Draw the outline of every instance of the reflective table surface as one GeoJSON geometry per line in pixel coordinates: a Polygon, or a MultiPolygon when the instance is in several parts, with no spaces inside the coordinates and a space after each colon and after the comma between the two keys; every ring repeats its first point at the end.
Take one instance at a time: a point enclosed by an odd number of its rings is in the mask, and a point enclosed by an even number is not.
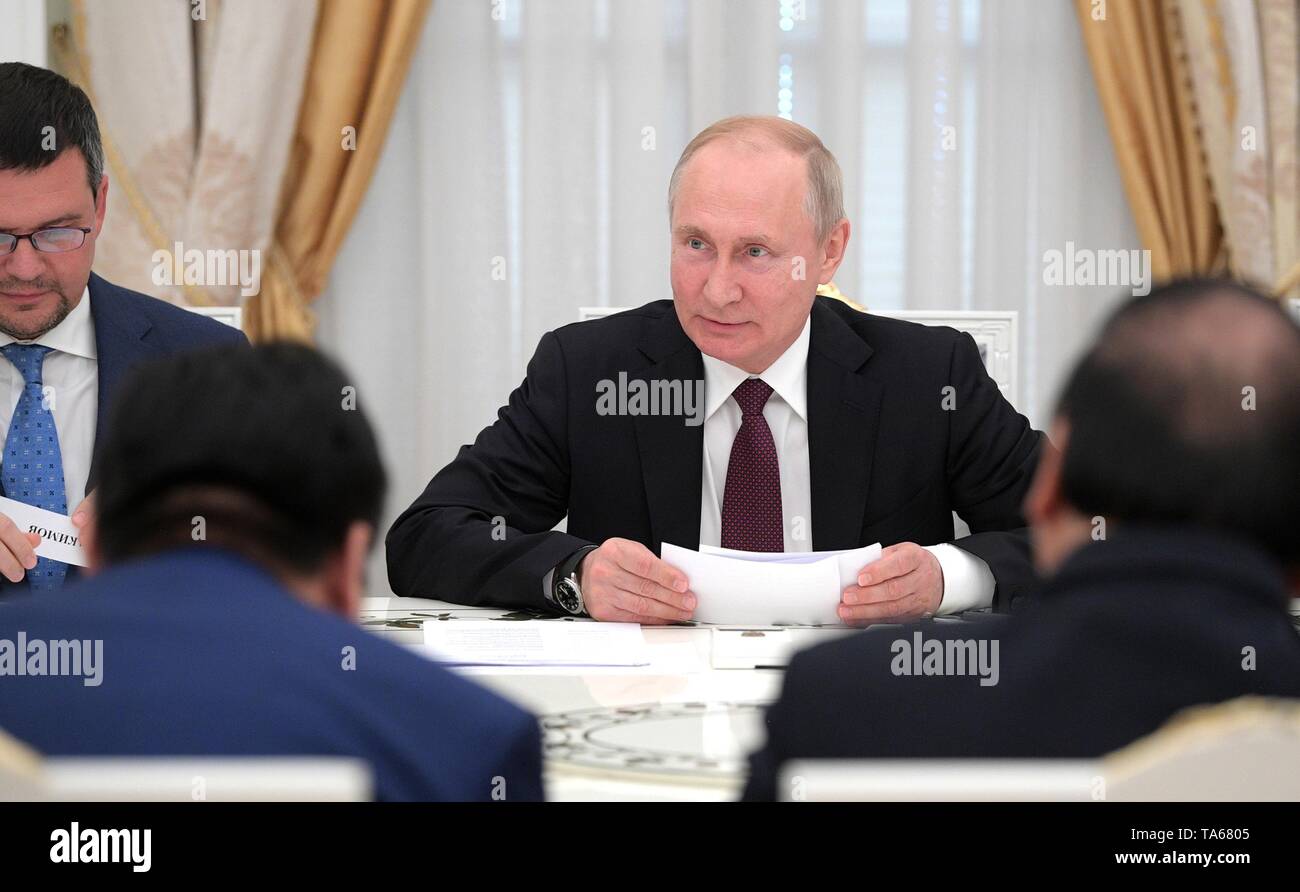
{"type": "MultiPolygon", "coordinates": [[[[779,692],[782,670],[773,668],[713,668],[711,627],[702,626],[647,627],[642,627],[651,664],[638,668],[477,667],[456,669],[538,715],[545,735],[547,798],[554,800],[632,799],[717,801],[737,798],[743,784],[746,754],[762,743],[762,710],[779,692]]],[[[497,620],[505,622],[585,622],[566,618],[537,618],[529,614],[409,598],[365,598],[360,622],[370,631],[418,650],[422,649],[424,621],[497,620]]],[[[846,633],[843,628],[798,628],[779,630],[801,649],[846,633]]]]}

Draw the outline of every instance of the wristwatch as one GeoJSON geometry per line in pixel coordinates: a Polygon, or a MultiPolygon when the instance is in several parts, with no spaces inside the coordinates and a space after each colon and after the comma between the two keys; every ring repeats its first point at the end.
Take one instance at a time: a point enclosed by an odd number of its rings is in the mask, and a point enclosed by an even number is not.
{"type": "Polygon", "coordinates": [[[551,595],[551,599],[555,605],[570,615],[581,616],[586,614],[585,604],[578,578],[578,572],[582,559],[591,551],[595,550],[597,546],[584,546],[563,562],[553,571],[551,595]]]}

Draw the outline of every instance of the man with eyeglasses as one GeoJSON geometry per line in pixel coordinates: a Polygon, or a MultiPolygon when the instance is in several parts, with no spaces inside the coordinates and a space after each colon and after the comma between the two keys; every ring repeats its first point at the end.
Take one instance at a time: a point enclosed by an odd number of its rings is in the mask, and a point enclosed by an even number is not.
{"type": "MultiPolygon", "coordinates": [[[[198,347],[247,341],[240,331],[158,300],[113,285],[90,272],[107,208],[108,180],[96,114],[86,94],[57,73],[20,63],[0,63],[0,283],[0,435],[4,441],[0,467],[0,496],[72,517],[74,526],[83,526],[95,481],[93,466],[100,433],[119,382],[137,362],[198,347]]],[[[34,554],[41,537],[21,530],[7,514],[0,512],[0,598],[11,594],[19,587],[40,590],[60,588],[77,568],[34,554]]]]}

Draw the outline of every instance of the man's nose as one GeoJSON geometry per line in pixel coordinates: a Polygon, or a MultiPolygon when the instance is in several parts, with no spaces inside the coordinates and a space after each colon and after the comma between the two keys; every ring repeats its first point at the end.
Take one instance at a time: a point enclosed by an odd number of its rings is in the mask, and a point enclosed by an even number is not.
{"type": "Polygon", "coordinates": [[[46,264],[41,254],[34,248],[29,239],[23,239],[18,242],[13,252],[7,255],[0,256],[0,271],[10,277],[28,281],[40,278],[46,272],[46,264]]]}
{"type": "Polygon", "coordinates": [[[712,306],[721,307],[741,299],[741,289],[733,268],[725,259],[720,259],[711,269],[703,289],[703,295],[706,301],[712,306]]]}

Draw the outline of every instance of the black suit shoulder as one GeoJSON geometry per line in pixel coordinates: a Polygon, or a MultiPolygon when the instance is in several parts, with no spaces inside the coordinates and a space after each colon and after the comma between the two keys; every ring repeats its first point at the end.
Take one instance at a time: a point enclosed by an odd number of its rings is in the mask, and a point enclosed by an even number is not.
{"type": "Polygon", "coordinates": [[[673,299],[661,299],[594,319],[585,320],[569,323],[555,330],[557,335],[563,333],[567,335],[595,337],[602,332],[608,337],[611,333],[622,334],[643,330],[648,323],[655,323],[671,314],[676,315],[673,299]]]}
{"type": "Polygon", "coordinates": [[[966,343],[973,347],[974,342],[970,335],[949,326],[931,325],[860,311],[838,300],[818,296],[817,301],[846,324],[858,337],[873,349],[873,362],[903,359],[919,367],[947,369],[949,363],[961,344],[966,343]]]}
{"type": "MultiPolygon", "coordinates": [[[[947,326],[934,326],[862,312],[839,300],[818,295],[814,303],[814,312],[831,314],[846,325],[857,338],[873,349],[875,360],[896,358],[905,360],[912,365],[947,371],[954,352],[962,341],[975,345],[968,334],[947,326]]],[[[625,353],[628,348],[635,348],[649,335],[668,336],[684,347],[691,343],[675,319],[676,313],[673,299],[662,299],[600,318],[570,323],[556,329],[551,333],[566,356],[575,351],[590,357],[625,353]]],[[[811,349],[817,349],[819,345],[814,342],[811,349]]]]}
{"type": "Polygon", "coordinates": [[[597,357],[609,354],[622,354],[637,347],[650,332],[659,329],[676,327],[682,339],[686,339],[675,319],[676,313],[672,299],[664,299],[599,318],[569,323],[554,330],[551,334],[566,355],[577,353],[584,356],[597,357]]]}

